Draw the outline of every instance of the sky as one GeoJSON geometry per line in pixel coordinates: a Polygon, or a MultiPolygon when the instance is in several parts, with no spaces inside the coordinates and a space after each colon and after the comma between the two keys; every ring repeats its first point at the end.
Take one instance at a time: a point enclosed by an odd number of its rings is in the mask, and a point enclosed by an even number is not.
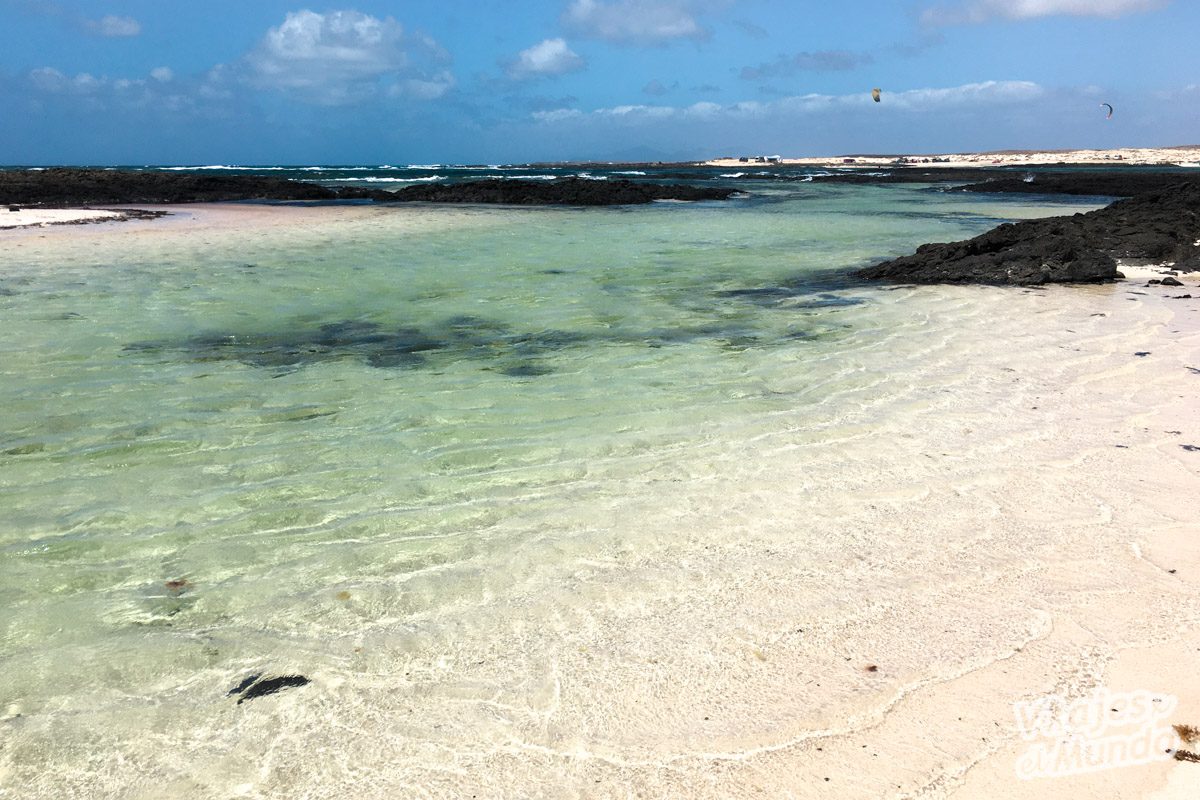
{"type": "Polygon", "coordinates": [[[369,164],[504,163],[570,160],[683,160],[759,154],[790,156],[1200,144],[1200,48],[1191,44],[1200,28],[1200,3],[1195,0],[454,0],[202,0],[0,0],[0,164],[369,164]],[[1107,120],[1101,102],[1117,109],[1107,120]]]}

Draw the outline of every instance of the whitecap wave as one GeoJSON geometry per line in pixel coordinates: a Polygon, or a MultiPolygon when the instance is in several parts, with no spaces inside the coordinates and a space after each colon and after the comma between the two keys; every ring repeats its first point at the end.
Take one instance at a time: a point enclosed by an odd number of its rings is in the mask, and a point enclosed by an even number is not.
{"type": "Polygon", "coordinates": [[[432,182],[446,180],[445,176],[437,175],[414,178],[403,178],[377,177],[371,176],[359,178],[347,179],[356,183],[407,183],[432,182]]]}
{"type": "Polygon", "coordinates": [[[195,165],[191,166],[163,166],[155,168],[164,171],[216,171],[229,170],[252,171],[292,171],[298,169],[293,167],[269,166],[220,165],[195,165]]]}

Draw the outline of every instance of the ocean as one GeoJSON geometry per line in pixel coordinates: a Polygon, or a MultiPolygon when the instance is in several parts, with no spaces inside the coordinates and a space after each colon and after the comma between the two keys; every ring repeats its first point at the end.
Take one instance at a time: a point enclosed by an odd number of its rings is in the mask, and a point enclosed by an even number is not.
{"type": "MultiPolygon", "coordinates": [[[[968,195],[925,185],[838,185],[804,170],[754,166],[703,178],[745,192],[730,201],[609,208],[393,207],[352,204],[183,208],[164,220],[0,234],[0,506],[0,797],[495,797],[624,796],[628,786],[728,797],[719,757],[839,729],[906,682],[928,678],[930,663],[1028,637],[1029,619],[1006,617],[996,574],[1011,555],[972,520],[992,518],[982,489],[989,466],[1058,441],[1027,414],[1036,406],[1069,438],[1070,392],[1053,392],[1132,346],[1119,288],[1023,289],[862,285],[848,271],[932,242],[968,238],[1005,221],[1098,208],[1102,199],[968,195]],[[250,676],[304,676],[310,683],[239,704],[230,690],[250,676]],[[891,685],[860,668],[891,653],[891,685]],[[1084,352],[1063,363],[1065,328],[1084,352]],[[854,673],[822,681],[850,662],[854,673]]],[[[426,167],[225,167],[347,185],[399,186],[449,177],[556,177],[579,169],[426,167]]],[[[589,168],[592,178],[695,179],[698,171],[589,168]]],[[[1020,541],[1029,559],[1064,544],[1040,532],[1020,541]]],[[[1066,494],[1046,501],[1069,510],[1077,498],[1066,494]]]]}

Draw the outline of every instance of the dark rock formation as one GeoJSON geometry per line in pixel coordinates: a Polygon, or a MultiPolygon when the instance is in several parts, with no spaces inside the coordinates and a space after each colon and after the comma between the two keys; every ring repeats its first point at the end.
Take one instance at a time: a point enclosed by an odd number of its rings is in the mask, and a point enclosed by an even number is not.
{"type": "Polygon", "coordinates": [[[226,696],[241,695],[237,701],[239,705],[246,701],[270,695],[286,689],[299,687],[307,685],[310,681],[306,676],[295,675],[267,678],[263,679],[257,674],[249,677],[228,692],[226,696]]]}
{"type": "Polygon", "coordinates": [[[1084,196],[1129,197],[1181,184],[1200,185],[1200,175],[1179,172],[1132,168],[1111,167],[1097,170],[1062,172],[1030,171],[1025,173],[989,174],[982,181],[976,180],[958,188],[963,191],[1006,193],[1027,193],[1084,196]]]}
{"type": "Polygon", "coordinates": [[[770,171],[746,174],[742,180],[759,179],[773,181],[812,181],[820,183],[859,184],[962,184],[957,186],[944,186],[947,191],[1113,197],[1128,197],[1182,183],[1200,184],[1200,175],[1184,170],[1148,167],[1108,166],[1089,169],[1078,168],[1062,171],[1040,167],[944,167],[888,166],[877,170],[808,175],[778,175],[770,171]]]}
{"type": "Polygon", "coordinates": [[[735,189],[690,186],[673,184],[669,185],[623,180],[593,180],[573,178],[549,181],[490,179],[457,183],[438,183],[407,187],[396,192],[392,199],[404,202],[466,203],[521,205],[564,205],[587,206],[643,204],[658,200],[698,201],[703,200],[724,200],[736,193],[735,189]]]}
{"type": "Polygon", "coordinates": [[[208,175],[192,173],[66,168],[39,170],[0,170],[0,203],[17,203],[27,206],[70,206],[100,204],[139,204],[209,202],[252,200],[294,200],[325,201],[343,199],[392,199],[389,192],[352,188],[334,189],[312,184],[270,177],[246,175],[208,175]]]}
{"type": "Polygon", "coordinates": [[[506,180],[494,179],[457,183],[439,183],[405,188],[397,192],[353,187],[334,187],[257,175],[214,175],[174,171],[170,172],[65,168],[39,170],[0,170],[0,203],[34,206],[71,206],[105,204],[138,204],[246,201],[251,200],[302,201],[368,200],[382,202],[484,203],[522,205],[572,205],[589,206],[638,204],[661,200],[722,200],[736,193],[733,189],[635,182],[626,180],[590,180],[573,178],[551,181],[506,180]]]}
{"type": "Polygon", "coordinates": [[[1173,262],[1185,269],[1200,258],[1200,182],[1186,182],[1123,200],[1091,213],[1006,224],[973,239],[957,243],[924,245],[914,254],[857,271],[859,278],[912,283],[969,283],[1031,285],[1050,283],[1106,282],[1120,277],[1115,259],[1173,262]]]}

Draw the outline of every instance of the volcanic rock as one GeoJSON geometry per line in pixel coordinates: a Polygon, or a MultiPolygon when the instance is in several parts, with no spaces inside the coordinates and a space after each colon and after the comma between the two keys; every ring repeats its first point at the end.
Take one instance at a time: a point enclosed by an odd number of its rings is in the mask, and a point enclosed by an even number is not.
{"type": "Polygon", "coordinates": [[[972,239],[956,243],[923,245],[913,254],[857,271],[858,278],[911,283],[965,283],[1031,285],[1050,283],[1096,283],[1119,279],[1117,259],[1157,263],[1172,262],[1184,264],[1200,258],[1200,183],[1186,182],[1116,202],[1093,212],[1006,224],[972,239]]]}
{"type": "Polygon", "coordinates": [[[675,184],[668,185],[624,180],[596,180],[573,177],[551,181],[534,181],[515,179],[489,179],[456,183],[436,183],[407,187],[396,192],[392,200],[407,202],[525,205],[559,205],[592,206],[642,204],[660,200],[694,201],[707,200],[724,200],[736,193],[736,189],[692,186],[675,184]]]}

